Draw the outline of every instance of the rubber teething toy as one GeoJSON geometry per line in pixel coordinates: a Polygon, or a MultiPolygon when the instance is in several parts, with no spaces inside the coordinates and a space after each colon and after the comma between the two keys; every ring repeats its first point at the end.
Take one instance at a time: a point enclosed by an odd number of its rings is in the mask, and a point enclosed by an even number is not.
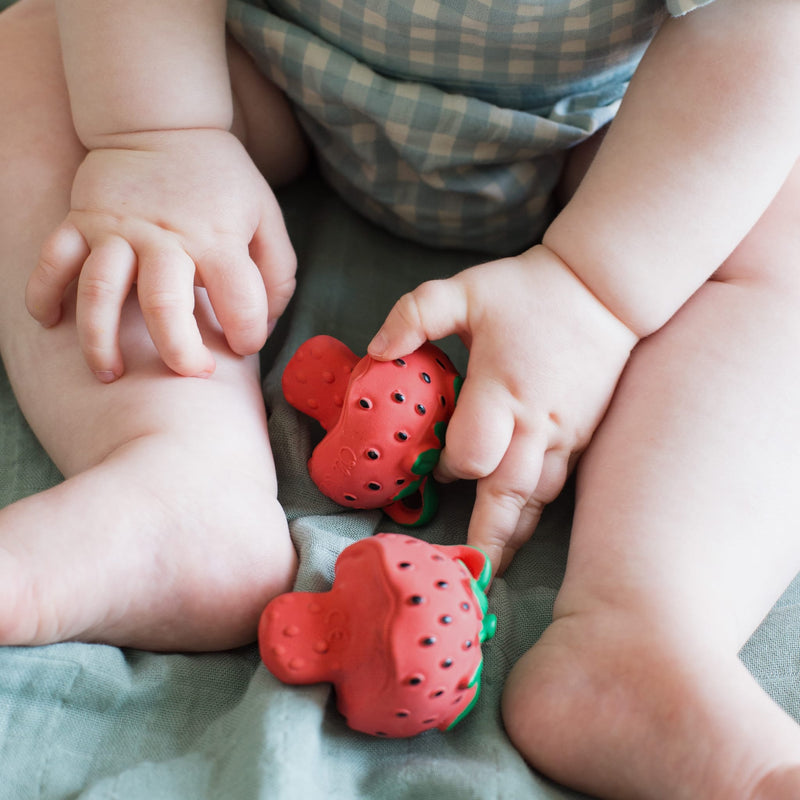
{"type": "Polygon", "coordinates": [[[431,728],[450,729],[472,709],[479,694],[482,663],[481,643],[495,635],[496,617],[487,613],[488,603],[485,592],[491,576],[490,562],[480,550],[467,546],[436,546],[404,534],[381,533],[348,546],[338,557],[332,589],[324,593],[289,593],[273,598],[262,614],[259,630],[260,654],[266,666],[278,679],[290,684],[334,683],[338,708],[351,728],[377,736],[409,737],[431,728]]]}
{"type": "Polygon", "coordinates": [[[282,388],[288,403],[318,421],[327,432],[313,452],[308,464],[310,476],[321,492],[341,505],[359,509],[382,508],[392,520],[405,525],[418,525],[428,521],[436,510],[437,500],[432,481],[427,478],[439,459],[447,423],[452,415],[462,379],[446,355],[436,346],[427,342],[411,355],[385,363],[366,356],[360,359],[344,344],[329,336],[316,336],[302,344],[283,371],[282,388]]]}

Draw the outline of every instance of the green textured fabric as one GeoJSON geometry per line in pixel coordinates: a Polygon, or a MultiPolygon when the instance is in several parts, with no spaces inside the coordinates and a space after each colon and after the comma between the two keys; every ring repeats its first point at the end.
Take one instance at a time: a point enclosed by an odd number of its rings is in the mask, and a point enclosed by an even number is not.
{"type": "MultiPolygon", "coordinates": [[[[376,800],[580,798],[532,772],[509,744],[500,720],[499,699],[506,674],[547,625],[564,568],[572,506],[569,489],[547,511],[537,534],[490,591],[490,611],[498,616],[497,636],[485,645],[483,692],[475,710],[450,733],[431,732],[412,740],[379,740],[349,731],[336,712],[329,686],[287,687],[278,683],[261,664],[255,646],[219,654],[167,655],[73,643],[37,648],[0,648],[0,800],[56,799],[107,800],[201,800],[205,798],[291,800],[372,798],[376,800]]],[[[309,480],[304,464],[314,443],[315,426],[288,406],[280,394],[279,373],[298,344],[316,333],[331,333],[360,353],[398,295],[427,277],[447,275],[475,260],[470,254],[433,251],[394,238],[353,215],[312,177],[281,197],[300,259],[299,285],[295,301],[264,352],[265,390],[284,506],[301,560],[297,589],[322,591],[329,587],[337,554],[350,542],[380,530],[398,530],[378,512],[345,512],[319,494],[309,480]]],[[[768,692],[800,721],[800,684],[797,643],[800,639],[800,584],[794,583],[743,651],[744,660],[768,692]]],[[[24,423],[4,375],[0,376],[0,505],[54,484],[61,478],[24,423]]],[[[464,540],[473,489],[468,483],[445,487],[437,519],[414,534],[438,543],[453,544],[464,540]]],[[[450,340],[443,345],[463,369],[464,352],[450,340]]]]}

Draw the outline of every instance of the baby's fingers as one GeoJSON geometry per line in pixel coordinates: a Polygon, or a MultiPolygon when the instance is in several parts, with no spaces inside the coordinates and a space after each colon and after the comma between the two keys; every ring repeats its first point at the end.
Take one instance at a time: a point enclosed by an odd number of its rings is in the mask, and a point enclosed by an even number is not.
{"type": "Polygon", "coordinates": [[[469,530],[469,543],[483,550],[490,558],[495,574],[505,567],[519,544],[515,537],[521,522],[532,511],[531,497],[539,480],[546,441],[533,433],[520,430],[510,403],[508,391],[498,382],[477,380],[468,376],[447,430],[445,446],[435,473],[438,480],[477,479],[477,493],[469,530]]]}
{"type": "Polygon", "coordinates": [[[39,261],[31,275],[26,288],[26,305],[30,314],[41,324],[48,328],[54,325],[60,320],[62,299],[68,285],[78,276],[89,253],[89,248],[84,238],[75,226],[68,222],[64,222],[50,235],[41,248],[39,261]]]}
{"type": "Polygon", "coordinates": [[[489,556],[493,566],[493,573],[498,574],[504,570],[513,554],[528,536],[538,520],[543,506],[535,499],[535,491],[542,469],[544,449],[544,442],[539,442],[531,436],[515,436],[498,467],[490,474],[478,480],[475,503],[469,526],[468,543],[481,549],[489,556]]]}
{"type": "Polygon", "coordinates": [[[197,260],[197,268],[231,349],[241,355],[255,353],[263,346],[269,333],[291,299],[295,286],[296,256],[275,200],[272,205],[268,205],[252,239],[245,250],[235,243],[207,253],[197,260]]]}
{"type": "Polygon", "coordinates": [[[195,263],[181,248],[145,245],[139,248],[139,261],[137,283],[137,291],[139,302],[148,331],[161,358],[168,367],[180,375],[198,377],[206,377],[214,371],[215,363],[210,351],[205,347],[194,315],[195,296],[194,291],[195,263]]]}
{"type": "Polygon", "coordinates": [[[507,392],[497,383],[479,381],[468,376],[462,387],[457,403],[446,432],[446,442],[436,469],[436,479],[445,482],[458,479],[473,480],[483,478],[493,473],[504,458],[511,442],[515,427],[514,415],[508,404],[507,392]]]}
{"type": "Polygon", "coordinates": [[[101,381],[110,382],[121,376],[124,370],[122,354],[119,345],[120,318],[123,305],[135,279],[137,264],[136,255],[127,240],[114,236],[95,246],[84,263],[78,282],[76,319],[79,341],[87,364],[101,381]]]}
{"type": "Polygon", "coordinates": [[[198,273],[207,292],[212,306],[231,350],[240,355],[247,355],[258,351],[263,345],[267,336],[267,297],[260,274],[245,249],[230,247],[223,250],[205,253],[196,263],[198,273]]]}
{"type": "Polygon", "coordinates": [[[371,356],[384,360],[389,360],[412,353],[427,340],[437,340],[454,333],[464,333],[467,322],[467,298],[461,282],[456,278],[425,282],[399,299],[369,345],[368,351],[371,356]]]}
{"type": "Polygon", "coordinates": [[[284,223],[280,208],[274,198],[270,197],[266,203],[261,219],[249,247],[250,256],[260,271],[268,299],[268,332],[272,331],[278,319],[282,315],[293,295],[296,287],[295,275],[297,264],[296,255],[284,223]]]}
{"type": "Polygon", "coordinates": [[[543,451],[543,442],[521,437],[513,442],[501,464],[495,472],[478,482],[475,503],[469,527],[468,543],[485,551],[492,562],[494,574],[502,574],[520,547],[529,539],[539,522],[544,508],[558,496],[567,477],[569,459],[564,452],[557,450],[543,451]]]}

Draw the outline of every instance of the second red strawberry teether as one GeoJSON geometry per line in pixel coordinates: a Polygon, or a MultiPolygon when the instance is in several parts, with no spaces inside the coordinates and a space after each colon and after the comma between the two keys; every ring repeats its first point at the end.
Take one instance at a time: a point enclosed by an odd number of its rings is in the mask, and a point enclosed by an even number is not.
{"type": "Polygon", "coordinates": [[[468,546],[436,546],[403,534],[379,534],[348,546],[337,559],[333,587],[327,593],[284,593],[269,603],[262,615],[259,630],[260,653],[266,666],[278,679],[294,685],[328,681],[335,685],[338,707],[351,728],[377,736],[409,737],[431,728],[448,730],[470,711],[478,697],[482,667],[482,643],[494,635],[497,618],[489,613],[486,593],[492,568],[482,551],[468,546]]]}

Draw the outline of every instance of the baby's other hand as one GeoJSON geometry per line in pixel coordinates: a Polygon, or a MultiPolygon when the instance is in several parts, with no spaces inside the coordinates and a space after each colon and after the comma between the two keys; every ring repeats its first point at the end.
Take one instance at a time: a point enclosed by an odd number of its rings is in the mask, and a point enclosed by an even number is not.
{"type": "Polygon", "coordinates": [[[468,534],[469,543],[486,551],[496,570],[502,571],[536,526],[544,507],[560,493],[576,455],[585,448],[605,411],[637,337],[604,307],[585,287],[562,260],[544,246],[537,246],[519,256],[472,267],[449,279],[426,282],[399,300],[368,348],[373,358],[394,359],[416,349],[424,341],[457,333],[470,351],[467,375],[448,429],[436,476],[441,480],[477,479],[477,494],[468,534]]]}
{"type": "Polygon", "coordinates": [[[238,140],[223,130],[199,129],[127,134],[111,142],[110,146],[90,151],[74,177],[70,213],[43,245],[39,262],[28,283],[26,299],[30,313],[45,326],[53,326],[60,320],[62,299],[70,284],[77,278],[76,325],[85,360],[99,378],[107,382],[122,376],[124,367],[119,341],[120,316],[124,302],[134,283],[147,329],[159,354],[168,367],[184,376],[205,376],[214,371],[214,357],[203,343],[194,315],[195,285],[204,287],[231,350],[242,355],[258,351],[294,291],[295,258],[276,199],[238,140]]]}

